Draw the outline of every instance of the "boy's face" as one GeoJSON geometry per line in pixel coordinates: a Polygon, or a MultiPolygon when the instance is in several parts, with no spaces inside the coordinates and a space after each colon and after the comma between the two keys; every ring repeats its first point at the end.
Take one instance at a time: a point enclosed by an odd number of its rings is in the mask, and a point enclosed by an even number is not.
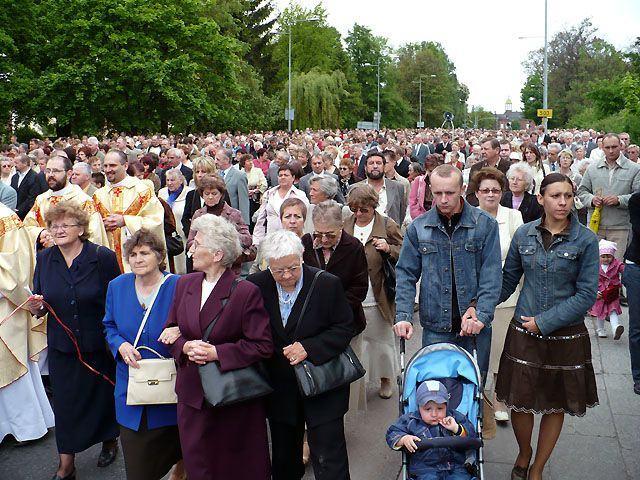
{"type": "Polygon", "coordinates": [[[446,403],[442,404],[438,404],[433,401],[428,401],[427,403],[419,408],[420,414],[422,419],[426,424],[431,425],[437,425],[446,415],[446,403]]]}
{"type": "Polygon", "coordinates": [[[609,254],[601,254],[600,257],[601,264],[605,265],[609,265],[613,260],[614,256],[609,254]]]}

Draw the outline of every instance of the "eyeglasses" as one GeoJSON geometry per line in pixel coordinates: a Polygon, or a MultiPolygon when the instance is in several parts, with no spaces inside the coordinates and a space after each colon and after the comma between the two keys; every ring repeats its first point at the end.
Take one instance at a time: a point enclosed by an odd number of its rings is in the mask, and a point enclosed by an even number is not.
{"type": "Polygon", "coordinates": [[[339,170],[349,170],[349,167],[341,167],[343,166],[339,167],[339,170]]]}
{"type": "Polygon", "coordinates": [[[497,195],[502,193],[502,190],[493,188],[494,189],[485,188],[483,189],[479,189],[478,192],[486,195],[491,194],[489,193],[497,195]]]}
{"type": "Polygon", "coordinates": [[[359,211],[364,214],[366,214],[370,212],[371,210],[370,208],[364,207],[354,207],[350,206],[349,208],[353,213],[357,213],[359,211]]]}
{"type": "Polygon", "coordinates": [[[337,233],[335,232],[318,232],[314,231],[313,234],[314,239],[320,239],[324,237],[329,240],[333,240],[337,237],[337,233]]]}
{"type": "Polygon", "coordinates": [[[49,175],[50,174],[55,174],[66,173],[66,170],[56,169],[45,169],[45,174],[49,175]]]}
{"type": "Polygon", "coordinates": [[[63,230],[61,231],[65,231],[72,227],[77,227],[80,225],[78,224],[62,224],[60,225],[51,225],[48,229],[53,232],[63,230]]]}
{"type": "Polygon", "coordinates": [[[269,268],[269,269],[274,276],[282,277],[285,273],[288,273],[292,275],[296,273],[300,268],[301,270],[301,265],[296,265],[290,267],[279,269],[274,269],[270,267],[269,268]]]}

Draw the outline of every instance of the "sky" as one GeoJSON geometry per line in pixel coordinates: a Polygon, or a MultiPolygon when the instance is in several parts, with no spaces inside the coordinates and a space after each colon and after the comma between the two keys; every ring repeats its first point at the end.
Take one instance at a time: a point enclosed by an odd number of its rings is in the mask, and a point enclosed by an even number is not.
{"type": "MultiPolygon", "coordinates": [[[[511,98],[515,111],[521,107],[520,91],[526,79],[522,63],[529,51],[542,47],[544,43],[544,0],[484,0],[423,0],[297,0],[299,4],[309,9],[322,2],[328,14],[328,23],[338,29],[344,38],[355,23],[366,26],[376,35],[386,37],[393,48],[409,42],[434,41],[441,43],[449,57],[454,63],[459,81],[467,85],[470,91],[468,106],[477,105],[502,114],[507,98],[511,98]],[[537,37],[519,40],[520,36],[537,37]]],[[[640,0],[548,0],[548,38],[551,39],[556,32],[568,29],[588,17],[598,29],[597,35],[623,50],[632,44],[636,36],[640,36],[640,0]]],[[[282,10],[289,4],[289,0],[276,0],[277,9],[282,10]]]]}

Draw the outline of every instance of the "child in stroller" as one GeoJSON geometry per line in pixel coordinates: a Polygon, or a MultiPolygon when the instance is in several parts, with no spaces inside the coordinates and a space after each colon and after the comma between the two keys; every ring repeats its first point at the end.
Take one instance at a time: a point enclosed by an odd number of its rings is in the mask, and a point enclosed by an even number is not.
{"type": "MultiPolygon", "coordinates": [[[[465,452],[445,444],[426,449],[420,449],[422,442],[428,443],[433,439],[457,437],[477,437],[476,431],[469,419],[461,413],[447,407],[450,396],[444,384],[436,380],[428,380],[421,383],[416,392],[416,402],[419,411],[405,413],[388,429],[386,439],[389,446],[397,450],[404,448],[411,454],[409,461],[409,478],[420,480],[469,480],[473,478],[465,466],[467,459],[465,452]]],[[[455,442],[446,442],[455,446],[455,442]]]]}

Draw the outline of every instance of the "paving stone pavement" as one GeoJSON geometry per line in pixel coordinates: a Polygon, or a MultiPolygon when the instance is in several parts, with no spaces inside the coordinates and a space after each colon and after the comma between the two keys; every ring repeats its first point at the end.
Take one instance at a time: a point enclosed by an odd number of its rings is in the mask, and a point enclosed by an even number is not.
{"type": "MultiPolygon", "coordinates": [[[[586,320],[591,334],[592,350],[600,403],[597,407],[589,409],[585,418],[567,417],[562,434],[545,473],[545,480],[627,480],[640,479],[640,396],[633,393],[626,333],[620,341],[595,338],[591,319],[586,320]]],[[[386,429],[398,414],[397,396],[386,401],[378,398],[375,386],[371,385],[368,394],[368,409],[366,413],[348,414],[346,425],[352,480],[395,480],[400,467],[400,455],[388,449],[383,439],[386,429]]],[[[44,439],[28,446],[17,446],[7,440],[0,445],[0,480],[49,480],[57,465],[55,439],[51,431],[44,439]]],[[[512,429],[508,426],[498,428],[496,439],[487,441],[484,449],[485,459],[485,480],[507,480],[517,451],[512,429]]],[[[104,469],[97,468],[95,464],[100,447],[96,446],[77,456],[78,479],[106,480],[125,479],[124,465],[120,454],[115,464],[104,469]]],[[[408,345],[409,355],[419,348],[419,330],[408,345]]],[[[313,480],[313,474],[309,468],[303,480],[313,480]]],[[[627,326],[626,310],[622,317],[623,325],[627,326]]]]}

